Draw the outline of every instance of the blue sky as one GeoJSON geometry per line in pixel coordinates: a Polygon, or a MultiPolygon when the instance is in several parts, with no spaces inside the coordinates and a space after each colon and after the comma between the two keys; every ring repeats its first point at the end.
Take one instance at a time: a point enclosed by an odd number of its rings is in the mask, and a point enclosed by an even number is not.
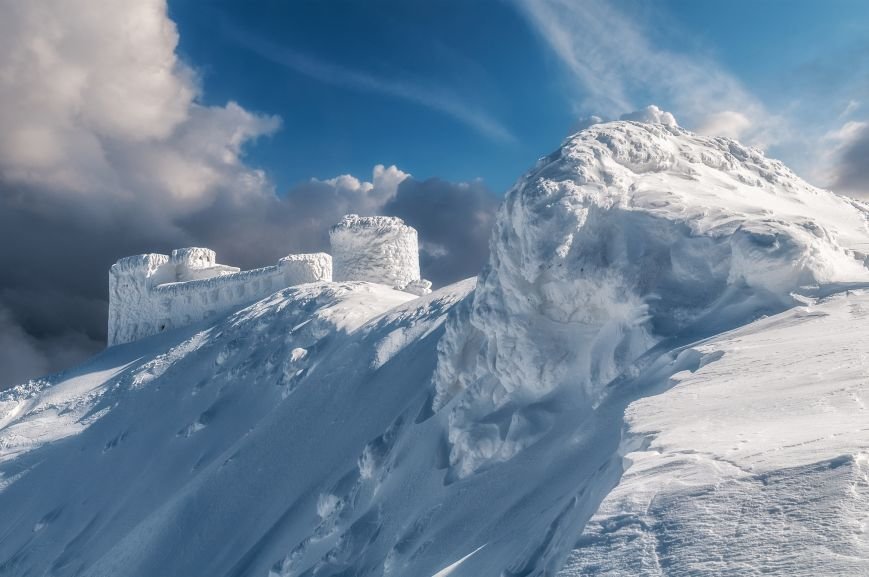
{"type": "MultiPolygon", "coordinates": [[[[578,78],[545,38],[552,30],[536,22],[524,2],[485,0],[293,2],[173,0],[168,6],[180,32],[179,54],[200,73],[206,103],[237,101],[247,109],[281,116],[282,130],[248,147],[249,163],[265,168],[280,190],[309,177],[328,178],[345,172],[366,178],[375,164],[394,164],[420,178],[437,176],[451,180],[481,179],[501,192],[539,156],[554,148],[581,116],[595,114],[609,119],[654,102],[672,113],[690,129],[702,122],[695,110],[682,110],[693,95],[675,98],[665,78],[633,81],[629,65],[621,73],[626,84],[622,98],[594,95],[588,84],[613,84],[612,76],[578,78]]],[[[754,138],[807,176],[815,170],[809,145],[834,128],[851,101],[860,113],[869,73],[869,3],[857,0],[700,2],[672,0],[663,3],[615,2],[603,22],[615,40],[623,40],[622,22],[631,26],[627,46],[640,34],[645,47],[717,70],[738,85],[752,105],[760,106],[759,115],[780,119],[772,137],[754,138]]],[[[598,3],[554,1],[556,15],[573,34],[585,34],[584,26],[601,28],[601,20],[592,20],[587,12],[570,16],[575,7],[598,3]]],[[[580,56],[608,63],[633,56],[597,54],[592,50],[580,56]]]]}

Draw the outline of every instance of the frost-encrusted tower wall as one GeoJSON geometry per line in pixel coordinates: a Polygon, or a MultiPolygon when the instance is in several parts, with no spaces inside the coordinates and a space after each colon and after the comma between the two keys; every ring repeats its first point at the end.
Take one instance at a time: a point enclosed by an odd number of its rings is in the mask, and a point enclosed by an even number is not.
{"type": "Polygon", "coordinates": [[[286,287],[311,282],[332,280],[332,265],[330,255],[323,253],[291,255],[281,259],[276,265],[247,271],[216,263],[215,254],[211,249],[194,247],[174,250],[170,256],[159,254],[145,254],[123,258],[111,267],[109,277],[109,311],[108,346],[126,343],[170,329],[201,321],[234,308],[250,304],[286,287]]]}
{"type": "Polygon", "coordinates": [[[416,294],[424,294],[430,291],[431,283],[420,278],[418,239],[416,230],[403,222],[400,218],[379,216],[363,217],[356,215],[348,215],[330,229],[330,239],[333,261],[333,276],[335,281],[365,281],[383,284],[416,294]]]}

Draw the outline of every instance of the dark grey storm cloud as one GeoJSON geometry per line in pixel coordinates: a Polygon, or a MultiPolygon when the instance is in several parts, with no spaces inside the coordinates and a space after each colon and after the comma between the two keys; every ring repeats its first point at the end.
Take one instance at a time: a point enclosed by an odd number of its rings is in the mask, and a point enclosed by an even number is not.
{"type": "Polygon", "coordinates": [[[869,197],[869,123],[855,123],[853,130],[843,142],[838,150],[833,168],[833,181],[830,186],[835,191],[863,198],[869,197]]]}
{"type": "Polygon", "coordinates": [[[178,220],[178,224],[197,241],[216,250],[220,259],[228,264],[249,268],[274,263],[279,258],[289,253],[324,251],[328,249],[328,229],[345,214],[354,213],[366,215],[379,214],[385,202],[395,194],[395,186],[407,175],[394,167],[387,168],[376,166],[372,184],[347,175],[324,181],[313,179],[295,185],[281,196],[265,195],[238,197],[226,194],[218,195],[212,204],[202,210],[178,220]]]}
{"type": "Polygon", "coordinates": [[[157,239],[168,230],[149,219],[135,218],[135,210],[126,219],[122,211],[110,218],[93,212],[84,205],[66,200],[54,193],[0,183],[0,326],[0,388],[67,367],[101,349],[105,342],[107,269],[117,258],[119,253],[139,251],[141,246],[164,244],[157,239]]]}
{"type": "Polygon", "coordinates": [[[383,213],[400,217],[418,230],[420,236],[421,264],[424,276],[432,281],[436,287],[475,275],[479,272],[488,255],[488,241],[494,218],[500,200],[483,182],[453,183],[436,178],[420,181],[410,178],[399,184],[396,196],[385,205],[383,213]]]}
{"type": "MultiPolygon", "coordinates": [[[[10,311],[4,308],[0,308],[0,365],[3,369],[3,379],[8,383],[22,382],[36,375],[44,374],[50,371],[48,360],[49,353],[43,349],[39,342],[22,328],[13,317],[10,311]]],[[[73,356],[87,353],[83,350],[73,356]]],[[[4,385],[0,383],[0,391],[4,385]]]]}

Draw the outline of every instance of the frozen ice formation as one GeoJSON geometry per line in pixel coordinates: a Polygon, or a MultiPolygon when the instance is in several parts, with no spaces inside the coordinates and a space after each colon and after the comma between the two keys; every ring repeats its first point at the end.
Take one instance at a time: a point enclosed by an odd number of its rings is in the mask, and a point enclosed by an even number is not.
{"type": "Polygon", "coordinates": [[[383,284],[421,296],[430,292],[431,283],[420,278],[417,231],[403,222],[400,218],[379,216],[363,217],[351,214],[346,216],[330,229],[330,240],[334,263],[334,277],[336,281],[361,280],[383,284]]]}
{"type": "Polygon", "coordinates": [[[215,251],[205,248],[192,247],[173,250],[172,255],[148,254],[123,258],[110,268],[110,297],[108,346],[132,341],[173,328],[191,324],[257,301],[280,289],[300,284],[323,281],[364,281],[384,284],[419,296],[430,293],[431,283],[420,278],[416,230],[394,217],[346,215],[330,232],[335,261],[333,274],[333,257],[325,253],[290,255],[281,259],[276,265],[247,271],[216,263],[215,251]]]}
{"type": "Polygon", "coordinates": [[[793,293],[838,281],[869,281],[863,251],[869,244],[866,205],[810,186],[777,161],[729,139],[697,136],[676,126],[622,121],[596,125],[567,139],[559,150],[544,158],[509,191],[493,230],[489,265],[481,274],[472,304],[454,318],[440,347],[435,407],[442,407],[457,395],[450,419],[451,464],[459,475],[468,475],[490,461],[508,459],[536,438],[539,419],[529,417],[523,408],[543,401],[554,391],[567,387],[580,397],[577,402],[596,406],[611,391],[610,382],[664,339],[696,337],[735,326],[794,305],[793,293]]]}

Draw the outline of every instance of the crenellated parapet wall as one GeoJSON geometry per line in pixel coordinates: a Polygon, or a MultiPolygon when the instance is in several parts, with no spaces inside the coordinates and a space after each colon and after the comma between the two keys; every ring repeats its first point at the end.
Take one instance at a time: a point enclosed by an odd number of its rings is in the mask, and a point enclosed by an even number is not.
{"type": "Polygon", "coordinates": [[[216,263],[213,250],[200,248],[187,248],[173,251],[172,255],[150,254],[127,257],[118,261],[110,270],[110,293],[108,346],[134,341],[173,328],[191,324],[257,301],[283,288],[310,282],[331,281],[331,256],[324,253],[293,255],[281,259],[277,265],[246,271],[216,263]]]}
{"type": "Polygon", "coordinates": [[[192,247],[173,250],[171,255],[145,254],[122,258],[111,267],[109,277],[109,313],[108,346],[133,341],[171,329],[199,322],[260,300],[283,288],[313,282],[343,281],[364,281],[382,284],[417,295],[430,293],[431,282],[420,278],[417,231],[395,217],[347,215],[329,231],[333,256],[323,253],[290,255],[281,259],[276,265],[246,271],[217,263],[215,252],[206,248],[192,247]]]}

